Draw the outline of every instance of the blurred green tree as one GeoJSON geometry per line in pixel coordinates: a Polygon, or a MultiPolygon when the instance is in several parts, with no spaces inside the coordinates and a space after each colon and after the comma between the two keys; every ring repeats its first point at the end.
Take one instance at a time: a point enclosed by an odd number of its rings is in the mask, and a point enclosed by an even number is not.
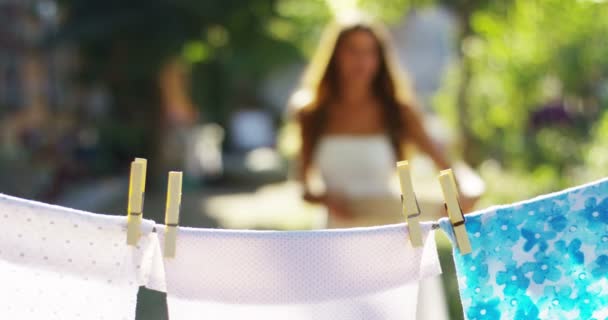
{"type": "Polygon", "coordinates": [[[195,85],[194,99],[201,106],[206,121],[222,121],[228,103],[242,93],[241,87],[253,84],[266,72],[298,57],[300,53],[291,43],[277,37],[268,26],[269,22],[279,17],[275,9],[276,0],[252,0],[243,5],[242,1],[228,0],[219,2],[180,0],[175,1],[153,0],[122,1],[118,0],[64,0],[60,3],[66,15],[58,36],[59,41],[72,41],[78,46],[83,60],[82,72],[78,80],[85,82],[101,81],[109,86],[113,100],[112,115],[101,125],[105,142],[123,164],[136,155],[153,158],[158,154],[159,140],[166,126],[162,110],[159,83],[159,76],[164,66],[178,58],[190,66],[195,85]]]}
{"type": "MultiPolygon", "coordinates": [[[[482,169],[490,183],[496,181],[497,185],[491,189],[485,203],[508,202],[572,185],[601,175],[601,171],[591,169],[590,161],[599,161],[598,150],[605,139],[601,139],[603,125],[594,125],[608,107],[608,46],[604,39],[608,29],[608,2],[599,0],[511,0],[507,1],[455,0],[384,1],[382,7],[372,0],[328,1],[329,5],[323,9],[323,1],[312,1],[308,10],[286,10],[282,15],[298,25],[313,25],[342,9],[355,8],[364,9],[389,24],[398,20],[411,8],[432,5],[441,5],[449,9],[458,19],[456,49],[459,54],[458,64],[454,65],[435,101],[436,110],[454,126],[461,135],[461,142],[457,152],[469,163],[482,169]],[[501,181],[512,181],[512,188],[505,188],[501,181]]],[[[313,47],[306,38],[296,40],[305,53],[309,53],[313,47]]],[[[281,2],[288,8],[297,5],[297,0],[281,2]]]]}
{"type": "MultiPolygon", "coordinates": [[[[470,13],[468,31],[461,40],[462,62],[451,73],[436,101],[438,110],[463,132],[463,156],[471,163],[479,165],[489,158],[496,160],[500,167],[518,176],[527,177],[526,181],[531,185],[543,185],[543,190],[532,187],[507,191],[504,185],[496,193],[512,192],[503,201],[510,201],[527,196],[529,192],[544,192],[564,187],[579,182],[580,168],[585,166],[585,145],[603,130],[590,130],[608,107],[606,88],[608,81],[608,48],[604,37],[608,29],[608,2],[573,0],[544,0],[540,1],[514,1],[477,8],[470,13]]],[[[505,177],[492,176],[501,183],[505,177]]]]}
{"type": "Polygon", "coordinates": [[[466,161],[478,167],[491,157],[499,166],[519,177],[530,177],[530,182],[543,186],[538,192],[571,184],[575,172],[592,158],[589,144],[598,145],[601,129],[592,129],[607,107],[608,47],[604,39],[608,28],[608,3],[604,1],[578,0],[499,1],[387,0],[380,5],[372,0],[307,1],[289,0],[250,0],[245,7],[241,1],[203,2],[191,0],[168,1],[62,0],[67,17],[60,36],[77,41],[87,66],[83,79],[102,79],[110,85],[114,99],[116,117],[109,122],[111,141],[122,141],[124,155],[150,154],[158,140],[149,134],[159,135],[163,130],[148,130],[162,127],[160,100],[158,96],[158,73],[169,61],[178,58],[189,65],[193,81],[193,98],[201,108],[205,120],[224,123],[231,108],[247,96],[254,96],[259,83],[272,69],[302,60],[312,52],[324,25],[341,10],[363,9],[389,23],[398,21],[411,7],[440,4],[450,9],[458,19],[460,27],[457,48],[460,55],[459,63],[450,72],[436,101],[436,108],[462,135],[461,152],[466,161]]]}

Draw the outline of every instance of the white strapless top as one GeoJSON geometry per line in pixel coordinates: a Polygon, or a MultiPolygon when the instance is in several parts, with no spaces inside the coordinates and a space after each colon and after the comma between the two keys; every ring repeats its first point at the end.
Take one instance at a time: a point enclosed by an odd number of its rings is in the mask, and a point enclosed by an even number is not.
{"type": "Polygon", "coordinates": [[[315,154],[315,162],[320,172],[327,191],[341,194],[348,197],[375,196],[391,196],[395,194],[395,185],[396,167],[394,151],[388,136],[383,134],[373,135],[328,135],[321,138],[315,154]]]}

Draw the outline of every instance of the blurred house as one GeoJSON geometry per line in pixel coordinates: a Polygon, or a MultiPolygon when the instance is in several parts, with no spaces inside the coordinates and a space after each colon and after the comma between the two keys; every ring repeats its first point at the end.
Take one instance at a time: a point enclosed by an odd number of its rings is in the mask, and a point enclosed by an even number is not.
{"type": "Polygon", "coordinates": [[[4,112],[12,112],[34,107],[47,109],[51,107],[55,108],[66,103],[68,98],[68,73],[74,57],[66,48],[52,47],[47,40],[58,28],[59,16],[57,5],[54,0],[9,0],[0,2],[0,103],[4,112]]]}
{"type": "Polygon", "coordinates": [[[0,165],[0,191],[17,195],[42,198],[53,197],[49,193],[68,172],[62,172],[63,168],[74,162],[73,157],[83,150],[83,146],[94,141],[95,136],[82,131],[82,126],[78,126],[77,100],[83,97],[73,86],[70,80],[77,66],[77,59],[74,50],[67,46],[54,46],[50,40],[58,28],[60,14],[55,0],[7,0],[0,2],[0,165]]]}
{"type": "Polygon", "coordinates": [[[446,69],[456,56],[454,44],[456,40],[457,23],[453,15],[446,9],[439,6],[435,6],[422,9],[412,9],[393,30],[393,35],[401,64],[414,81],[414,88],[419,101],[425,109],[430,110],[431,98],[439,89],[446,69]]]}

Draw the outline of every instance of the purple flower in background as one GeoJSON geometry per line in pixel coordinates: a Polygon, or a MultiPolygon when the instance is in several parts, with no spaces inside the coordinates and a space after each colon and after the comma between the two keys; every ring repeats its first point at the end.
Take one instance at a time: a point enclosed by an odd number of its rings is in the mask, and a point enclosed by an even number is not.
{"type": "Polygon", "coordinates": [[[530,128],[533,130],[537,130],[543,127],[555,125],[573,125],[574,121],[573,117],[569,114],[561,100],[560,100],[545,104],[545,105],[535,111],[531,113],[530,120],[530,128]]]}

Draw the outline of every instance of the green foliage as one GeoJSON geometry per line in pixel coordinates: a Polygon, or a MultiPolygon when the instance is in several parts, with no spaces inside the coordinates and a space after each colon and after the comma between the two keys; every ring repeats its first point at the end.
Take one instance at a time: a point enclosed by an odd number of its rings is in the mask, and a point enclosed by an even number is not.
{"type": "Polygon", "coordinates": [[[316,46],[324,26],[332,17],[332,12],[326,1],[322,0],[298,1],[300,0],[281,0],[276,3],[276,9],[278,17],[267,22],[267,29],[276,37],[292,43],[302,51],[305,55],[311,55],[316,46]]]}
{"type": "MultiPolygon", "coordinates": [[[[597,146],[605,142],[598,137],[607,132],[605,128],[590,130],[594,122],[604,113],[608,106],[608,98],[605,92],[608,81],[608,48],[605,37],[608,32],[608,3],[576,0],[554,0],[532,1],[519,0],[499,7],[478,8],[471,16],[470,23],[473,34],[462,41],[463,57],[470,65],[470,78],[465,90],[466,116],[464,122],[471,133],[477,162],[481,163],[489,158],[494,159],[508,177],[503,176],[502,180],[524,181],[528,187],[514,189],[518,194],[505,197],[511,200],[526,197],[520,193],[550,191],[577,183],[581,168],[592,159],[598,159],[597,146]],[[564,104],[563,119],[553,119],[557,111],[548,111],[550,106],[564,104]],[[589,140],[594,140],[595,149],[586,146],[589,140]]],[[[454,126],[458,123],[457,103],[462,77],[462,64],[450,72],[443,88],[436,100],[437,110],[449,119],[454,126]]],[[[504,187],[491,194],[499,202],[507,192],[504,187]]],[[[500,178],[492,171],[492,179],[500,178]]]]}
{"type": "Polygon", "coordinates": [[[268,24],[269,28],[274,35],[286,41],[294,43],[306,55],[311,55],[318,42],[319,37],[324,26],[333,19],[338,16],[354,11],[360,11],[379,20],[389,24],[397,22],[405,15],[412,4],[410,0],[387,0],[383,1],[365,0],[310,0],[306,1],[294,0],[279,0],[276,4],[276,9],[280,18],[274,20],[270,20],[268,24]]]}
{"type": "Polygon", "coordinates": [[[579,169],[580,174],[580,178],[585,180],[602,176],[608,176],[608,112],[605,112],[600,121],[598,121],[592,131],[593,139],[586,146],[584,154],[585,159],[584,163],[584,167],[579,169]]]}
{"type": "Polygon", "coordinates": [[[397,0],[383,1],[381,5],[371,0],[311,0],[307,1],[291,0],[250,0],[245,3],[238,0],[210,1],[179,0],[175,1],[153,0],[62,0],[61,4],[67,18],[60,31],[59,39],[74,40],[81,48],[86,64],[81,80],[116,80],[116,72],[120,73],[121,87],[127,87],[133,82],[153,79],[166,60],[179,56],[192,67],[194,98],[211,121],[223,121],[231,108],[240,103],[239,99],[254,99],[258,82],[273,70],[294,62],[301,61],[314,50],[323,27],[338,12],[356,8],[360,8],[386,21],[395,21],[403,15],[409,4],[409,0],[397,0]]]}
{"type": "Polygon", "coordinates": [[[520,188],[517,184],[512,195],[499,187],[489,194],[496,199],[506,200],[525,197],[522,192],[538,193],[572,185],[578,177],[597,176],[605,171],[584,168],[599,168],[604,162],[603,149],[608,125],[595,124],[598,118],[607,123],[605,112],[608,106],[608,50],[605,38],[608,33],[608,2],[583,0],[441,1],[390,0],[379,2],[371,0],[250,0],[245,6],[240,0],[208,1],[180,0],[176,1],[62,0],[68,18],[60,37],[77,40],[89,65],[87,79],[120,79],[112,94],[124,97],[145,96],[159,69],[169,58],[180,56],[191,68],[194,101],[201,106],[206,121],[224,122],[233,107],[255,102],[258,83],[274,69],[303,60],[314,50],[324,25],[337,15],[352,9],[361,9],[390,24],[402,17],[411,7],[439,3],[450,8],[465,25],[462,41],[457,46],[462,49],[462,63],[452,68],[436,101],[437,112],[468,134],[464,136],[472,147],[467,156],[474,165],[492,159],[495,166],[483,166],[487,181],[501,173],[507,181],[522,181],[539,187],[520,188]],[[543,121],[542,111],[555,102],[561,102],[566,106],[568,122],[560,123],[549,120],[537,125],[532,120],[534,112],[543,121]]]}
{"type": "MultiPolygon", "coordinates": [[[[281,18],[277,11],[280,1],[268,0],[249,0],[245,5],[237,0],[212,1],[116,0],[65,0],[61,2],[67,17],[57,38],[76,42],[81,50],[86,64],[81,80],[105,81],[126,89],[124,93],[114,90],[113,94],[122,97],[130,94],[136,96],[152,90],[160,69],[169,60],[180,56],[192,67],[196,102],[203,107],[204,113],[210,115],[210,120],[220,120],[228,107],[234,103],[234,93],[245,88],[254,93],[257,82],[265,73],[298,59],[300,54],[293,41],[286,41],[291,35],[282,30],[276,20],[281,18]],[[141,91],[136,91],[137,83],[142,84],[141,91]],[[268,27],[274,25],[274,30],[268,27]]],[[[298,30],[303,34],[307,30],[298,30]]]]}

